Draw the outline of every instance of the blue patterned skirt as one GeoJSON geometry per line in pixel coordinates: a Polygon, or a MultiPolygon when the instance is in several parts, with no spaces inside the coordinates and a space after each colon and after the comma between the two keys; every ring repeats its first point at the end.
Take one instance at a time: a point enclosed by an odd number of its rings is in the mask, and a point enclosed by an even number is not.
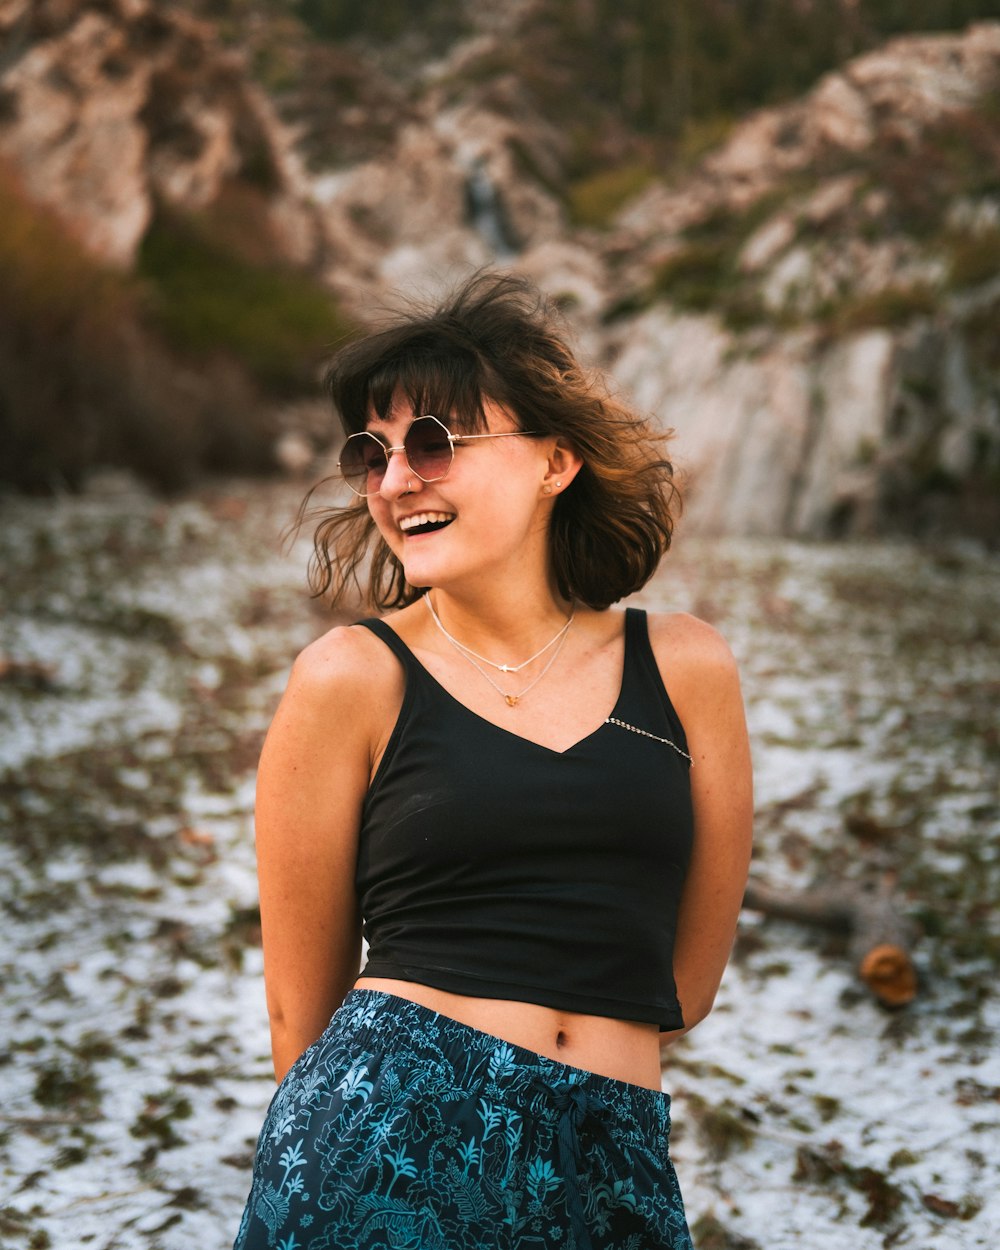
{"type": "Polygon", "coordinates": [[[376,990],[352,990],[322,1036],[295,1063],[277,1089],[258,1140],[252,1187],[233,1250],[512,1250],[533,1247],[563,1250],[692,1250],[682,1200],[669,1155],[669,1099],[666,1094],[575,1068],[499,1039],[408,1000],[376,990]]]}

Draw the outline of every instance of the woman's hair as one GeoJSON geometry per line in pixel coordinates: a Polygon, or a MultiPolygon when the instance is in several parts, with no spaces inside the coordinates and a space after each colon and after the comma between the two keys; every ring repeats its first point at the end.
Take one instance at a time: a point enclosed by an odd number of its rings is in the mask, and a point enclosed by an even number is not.
{"type": "MultiPolygon", "coordinates": [[[[572,483],[555,500],[550,531],[550,556],[558,590],[566,598],[600,610],[643,587],[669,547],[679,498],[671,463],[662,453],[668,437],[611,395],[601,375],[583,370],[568,347],[553,310],[527,279],[488,271],[475,274],[438,307],[414,311],[340,349],[330,365],[326,384],[347,435],[363,430],[372,417],[387,418],[395,396],[404,395],[415,413],[441,415],[456,432],[475,432],[486,428],[484,398],[504,406],[522,428],[543,436],[561,436],[579,453],[584,463],[572,483]]],[[[316,597],[327,595],[336,606],[351,582],[360,588],[368,549],[374,543],[367,578],[367,598],[378,610],[406,606],[425,592],[406,583],[402,566],[380,535],[362,498],[346,506],[307,511],[309,492],[299,520],[318,519],[309,582],[316,597]]]]}

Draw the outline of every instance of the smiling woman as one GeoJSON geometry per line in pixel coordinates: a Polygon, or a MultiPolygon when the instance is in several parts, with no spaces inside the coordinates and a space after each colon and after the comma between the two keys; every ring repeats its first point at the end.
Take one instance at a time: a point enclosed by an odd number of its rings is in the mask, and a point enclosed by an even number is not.
{"type": "MultiPolygon", "coordinates": [[[[572,492],[549,484],[553,499],[551,540],[562,594],[603,608],[644,586],[669,546],[679,497],[665,449],[668,438],[617,400],[597,374],[586,371],[574,357],[530,288],[510,276],[478,276],[445,305],[422,318],[399,322],[346,348],[329,374],[329,389],[348,436],[348,460],[343,474],[359,493],[357,465],[361,449],[352,448],[354,435],[365,434],[368,454],[383,462],[387,418],[397,398],[405,396],[408,418],[434,415],[450,434],[453,453],[487,431],[489,409],[496,415],[496,431],[560,437],[583,459],[572,492]],[[530,432],[520,417],[530,418],[530,432]]],[[[317,528],[313,584],[316,594],[337,596],[365,564],[372,544],[371,602],[379,608],[402,607],[419,597],[423,589],[409,584],[366,506],[332,511],[317,528]]],[[[438,478],[438,472],[423,473],[418,470],[410,479],[438,478]]]]}
{"type": "Polygon", "coordinates": [[[730,948],[748,865],[751,798],[749,758],[738,680],[728,647],[710,627],[689,617],[610,608],[646,583],[670,544],[677,495],[663,437],[578,365],[537,292],[512,276],[476,275],[442,307],[411,315],[345,349],[331,366],[330,391],[348,436],[339,467],[358,499],[324,516],[317,528],[313,586],[337,603],[366,566],[371,603],[394,613],[330,631],[300,655],[265,745],[258,780],[257,841],[266,981],[278,1088],[261,1134],[237,1248],[419,1245],[458,1250],[562,1244],[580,1250],[690,1250],[690,1239],[669,1152],[669,1098],[661,1088],[661,1048],[710,1010],[730,948]]]}

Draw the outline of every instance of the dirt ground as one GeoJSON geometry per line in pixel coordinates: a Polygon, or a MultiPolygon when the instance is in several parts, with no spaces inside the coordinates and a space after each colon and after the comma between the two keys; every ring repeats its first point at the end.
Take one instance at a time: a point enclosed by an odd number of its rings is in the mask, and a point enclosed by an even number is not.
{"type": "MultiPolygon", "coordinates": [[[[279,540],[298,503],[298,487],[228,482],[167,503],[116,477],[77,499],[0,499],[0,908],[0,1084],[0,1243],[19,1249],[162,1250],[229,1245],[240,1219],[256,1135],[271,1091],[253,860],[252,801],[256,755],[294,653],[330,623],[303,589],[308,543],[279,540]]],[[[698,1250],[991,1249],[1000,1243],[1000,1010],[997,995],[1000,869],[1000,558],[976,547],[861,544],[832,547],[683,537],[661,571],[635,602],[652,609],[689,609],[722,628],[742,664],[757,778],[755,877],[786,892],[839,881],[864,889],[893,872],[905,912],[917,927],[918,996],[910,1008],[888,1013],[858,984],[841,937],[746,912],[715,1013],[670,1053],[663,1084],[674,1098],[674,1153],[698,1250]]]]}

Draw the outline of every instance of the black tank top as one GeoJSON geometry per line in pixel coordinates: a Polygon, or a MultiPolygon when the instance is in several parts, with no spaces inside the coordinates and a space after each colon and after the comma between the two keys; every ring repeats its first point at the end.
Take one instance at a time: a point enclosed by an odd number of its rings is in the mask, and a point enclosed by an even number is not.
{"type": "Polygon", "coordinates": [[[525,1001],[574,1012],[656,1023],[663,1031],[683,1027],[672,965],[678,906],[692,845],[693,827],[686,737],[660,677],[648,638],[645,612],[625,611],[625,655],[620,696],[607,721],[563,753],[552,750],[494,725],[461,704],[436,681],[388,625],[376,619],[361,622],[389,646],[405,668],[405,692],[399,716],[364,804],[356,879],[369,955],[362,975],[397,978],[464,995],[525,1001]]]}

